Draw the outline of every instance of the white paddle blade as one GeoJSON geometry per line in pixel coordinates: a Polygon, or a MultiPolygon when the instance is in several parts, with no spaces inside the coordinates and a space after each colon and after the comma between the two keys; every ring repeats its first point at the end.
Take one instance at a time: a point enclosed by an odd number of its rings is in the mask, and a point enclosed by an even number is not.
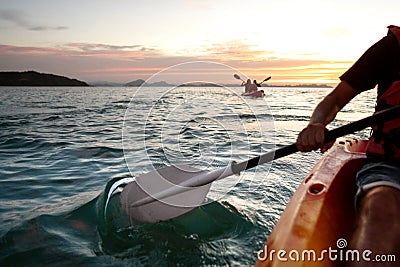
{"type": "Polygon", "coordinates": [[[178,185],[192,177],[206,172],[189,166],[169,166],[143,175],[137,178],[135,182],[127,184],[121,194],[121,206],[132,220],[143,222],[151,223],[168,220],[179,216],[202,204],[210,188],[211,184],[207,184],[199,187],[188,188],[184,191],[165,198],[156,199],[156,201],[147,204],[136,206],[131,205],[147,197],[153,197],[162,192],[170,189],[174,187],[182,187],[178,185]]]}

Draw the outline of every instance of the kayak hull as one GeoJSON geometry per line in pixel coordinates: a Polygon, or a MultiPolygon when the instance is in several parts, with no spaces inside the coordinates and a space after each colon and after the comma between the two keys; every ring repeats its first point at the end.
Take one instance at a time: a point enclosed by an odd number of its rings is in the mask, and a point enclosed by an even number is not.
{"type": "Polygon", "coordinates": [[[264,90],[259,90],[261,91],[257,91],[249,93],[243,93],[242,96],[258,97],[264,97],[265,95],[264,90]]]}
{"type": "Polygon", "coordinates": [[[315,166],[297,189],[261,251],[258,254],[258,260],[254,266],[260,267],[265,266],[271,267],[286,266],[296,267],[305,266],[322,266],[326,267],[341,266],[343,262],[340,258],[339,251],[343,251],[349,241],[355,225],[355,219],[354,198],[356,190],[355,177],[356,173],[366,160],[365,152],[367,141],[363,140],[347,140],[337,142],[315,166]],[[329,250],[336,250],[336,254],[329,255],[329,250]],[[278,254],[280,250],[284,251],[278,254]]]}

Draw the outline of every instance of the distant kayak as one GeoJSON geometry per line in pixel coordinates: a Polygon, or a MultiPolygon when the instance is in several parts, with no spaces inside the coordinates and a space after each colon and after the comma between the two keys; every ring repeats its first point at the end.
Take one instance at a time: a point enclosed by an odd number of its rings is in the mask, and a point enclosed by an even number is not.
{"type": "Polygon", "coordinates": [[[315,166],[299,186],[290,201],[264,246],[258,251],[258,260],[255,266],[259,267],[263,266],[274,267],[285,266],[298,267],[315,266],[332,267],[341,266],[346,259],[340,259],[340,251],[345,252],[355,224],[354,198],[356,190],[355,175],[366,159],[365,152],[367,141],[359,140],[349,140],[336,143],[315,166]],[[330,255],[324,253],[330,249],[337,252],[330,255]],[[283,251],[277,256],[277,251],[283,251]]]}
{"type": "Polygon", "coordinates": [[[261,91],[248,92],[242,93],[242,96],[259,97],[264,97],[265,95],[264,90],[259,90],[261,91]]]}

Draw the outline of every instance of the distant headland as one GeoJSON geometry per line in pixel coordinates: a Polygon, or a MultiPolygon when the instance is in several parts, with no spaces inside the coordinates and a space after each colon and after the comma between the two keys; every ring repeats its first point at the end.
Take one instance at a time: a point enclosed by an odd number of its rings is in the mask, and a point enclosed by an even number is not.
{"type": "MultiPolygon", "coordinates": [[[[238,84],[219,84],[204,82],[194,82],[177,85],[175,84],[171,84],[164,81],[162,81],[151,83],[146,83],[143,79],[139,79],[122,85],[120,86],[130,86],[137,87],[141,86],[150,87],[185,87],[240,87],[240,85],[238,84]]],[[[325,84],[301,84],[289,85],[291,84],[283,85],[279,85],[263,84],[262,87],[282,87],[295,88],[299,87],[316,88],[332,88],[332,86],[325,84]]]]}
{"type": "Polygon", "coordinates": [[[76,79],[67,78],[67,77],[50,74],[41,73],[34,71],[26,71],[24,72],[0,72],[0,86],[89,86],[87,83],[76,79]]]}
{"type": "Polygon", "coordinates": [[[286,85],[265,85],[265,87],[278,87],[301,88],[333,88],[333,86],[325,84],[298,84],[290,85],[292,84],[288,84],[286,85]]]}
{"type": "MultiPolygon", "coordinates": [[[[148,87],[240,87],[240,85],[235,83],[229,84],[222,84],[220,85],[212,83],[202,82],[194,82],[177,85],[178,84],[171,84],[165,81],[161,81],[149,83],[142,79],[138,79],[127,83],[107,82],[108,81],[98,82],[94,82],[89,84],[83,81],[53,74],[41,73],[30,70],[31,71],[18,72],[16,71],[0,72],[0,86],[79,86],[83,87],[87,86],[102,87],[141,87],[139,86],[148,87]]],[[[295,87],[320,88],[332,88],[332,86],[324,84],[308,84],[286,85],[263,84],[262,87],[286,87],[291,88],[295,87]]]]}

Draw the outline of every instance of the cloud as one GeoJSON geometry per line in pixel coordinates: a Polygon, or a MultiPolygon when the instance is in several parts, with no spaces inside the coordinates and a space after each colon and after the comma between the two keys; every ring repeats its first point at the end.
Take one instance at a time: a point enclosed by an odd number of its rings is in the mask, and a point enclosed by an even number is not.
{"type": "Polygon", "coordinates": [[[53,48],[37,47],[25,47],[21,46],[5,45],[0,45],[0,55],[27,55],[25,56],[34,55],[42,55],[59,54],[61,51],[57,49],[53,48]]]}
{"type": "Polygon", "coordinates": [[[118,60],[133,61],[142,60],[146,58],[155,57],[161,57],[162,55],[161,51],[160,51],[155,48],[142,46],[143,45],[115,45],[96,43],[69,43],[59,47],[59,49],[72,56],[88,57],[109,58],[118,60]]]}
{"type": "Polygon", "coordinates": [[[0,10],[0,18],[4,20],[12,22],[17,25],[17,26],[27,28],[25,27],[30,27],[30,26],[27,20],[25,19],[23,14],[22,13],[22,12],[15,10],[0,10]]]}
{"type": "Polygon", "coordinates": [[[111,81],[130,81],[131,77],[144,78],[148,77],[160,70],[173,64],[181,63],[183,59],[177,58],[173,59],[167,58],[161,54],[161,52],[154,48],[150,48],[140,45],[126,45],[122,46],[103,44],[81,43],[72,43],[54,47],[32,47],[26,46],[0,45],[0,70],[29,70],[33,69],[38,71],[52,73],[74,77],[89,81],[103,80],[107,79],[111,81]]]}
{"type": "MultiPolygon", "coordinates": [[[[288,58],[280,58],[272,51],[263,51],[253,46],[237,42],[229,44],[215,44],[204,49],[202,55],[193,56],[183,55],[167,55],[160,50],[138,44],[128,45],[118,45],[87,43],[71,43],[56,47],[30,47],[6,45],[0,45],[0,70],[36,70],[42,72],[53,73],[81,79],[90,83],[94,81],[127,82],[137,79],[146,79],[164,69],[177,64],[194,61],[211,61],[228,65],[240,71],[253,79],[262,79],[268,76],[272,76],[271,83],[336,83],[341,73],[349,66],[351,62],[333,62],[321,60],[288,58]]],[[[177,80],[181,73],[176,75],[177,80]]],[[[223,82],[236,82],[228,80],[223,82]]],[[[201,72],[204,70],[195,70],[201,72]]],[[[176,81],[167,81],[172,83],[176,81]]],[[[233,78],[230,74],[229,78],[233,78]]]]}
{"type": "Polygon", "coordinates": [[[27,27],[26,29],[30,30],[31,31],[41,31],[58,30],[65,30],[69,29],[68,27],[64,26],[51,27],[41,26],[34,26],[32,27],[27,27]]]}
{"type": "Polygon", "coordinates": [[[37,25],[29,21],[26,14],[19,10],[0,10],[0,19],[11,22],[12,23],[19,27],[32,31],[38,31],[59,30],[66,30],[69,28],[66,26],[58,26],[54,27],[41,25],[37,25]]]}
{"type": "Polygon", "coordinates": [[[203,53],[209,58],[214,58],[236,60],[259,60],[263,58],[270,57],[275,54],[273,51],[266,51],[261,49],[257,49],[257,46],[245,43],[240,40],[232,40],[222,43],[214,43],[209,46],[204,48],[203,53]]]}
{"type": "Polygon", "coordinates": [[[107,51],[139,51],[143,52],[150,51],[156,51],[156,49],[152,48],[145,47],[141,45],[111,45],[107,44],[91,43],[70,43],[66,46],[80,51],[86,52],[107,51]]]}
{"type": "Polygon", "coordinates": [[[111,55],[117,58],[124,57],[128,58],[134,55],[142,57],[140,58],[159,56],[161,52],[154,48],[147,47],[140,45],[114,45],[91,43],[69,43],[55,47],[30,47],[26,46],[0,45],[0,54],[4,53],[35,54],[55,54],[73,56],[97,56],[101,57],[105,55],[111,55]]]}

